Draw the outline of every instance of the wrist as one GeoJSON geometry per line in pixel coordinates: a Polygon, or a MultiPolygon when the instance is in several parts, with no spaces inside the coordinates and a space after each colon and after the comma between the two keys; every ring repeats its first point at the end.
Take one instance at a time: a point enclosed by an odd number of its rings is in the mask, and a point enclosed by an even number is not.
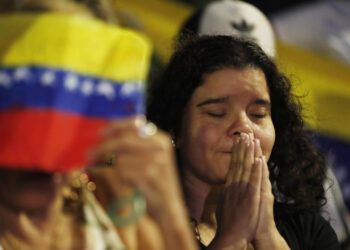
{"type": "Polygon", "coordinates": [[[173,250],[178,249],[188,250],[192,249],[196,249],[196,243],[194,235],[191,229],[187,214],[185,209],[183,205],[179,204],[180,205],[174,205],[169,208],[165,207],[156,217],[155,219],[158,224],[160,229],[162,233],[165,244],[165,249],[173,250]]]}
{"type": "Polygon", "coordinates": [[[276,227],[275,229],[270,230],[265,233],[260,235],[260,236],[255,238],[253,242],[255,248],[261,250],[288,250],[290,249],[284,238],[281,236],[276,227]]]}
{"type": "Polygon", "coordinates": [[[231,237],[227,237],[226,239],[223,237],[215,237],[214,239],[209,245],[206,249],[209,250],[246,250],[248,246],[248,241],[244,239],[235,240],[235,239],[231,237]]]}
{"type": "Polygon", "coordinates": [[[159,224],[161,226],[168,227],[170,226],[175,229],[178,228],[189,227],[190,224],[188,218],[187,212],[185,208],[182,203],[179,203],[167,206],[166,206],[158,212],[155,219],[159,224]]]}
{"type": "Polygon", "coordinates": [[[153,214],[158,223],[164,223],[169,224],[169,222],[188,221],[187,210],[183,202],[182,197],[176,192],[170,195],[169,194],[169,193],[162,196],[161,200],[161,204],[157,204],[159,205],[154,208],[155,213],[153,214]]]}

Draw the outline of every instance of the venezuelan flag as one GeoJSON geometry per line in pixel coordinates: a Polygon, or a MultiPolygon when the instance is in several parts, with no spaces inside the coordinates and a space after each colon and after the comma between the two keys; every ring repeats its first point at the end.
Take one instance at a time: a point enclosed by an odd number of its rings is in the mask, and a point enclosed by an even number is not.
{"type": "Polygon", "coordinates": [[[87,150],[98,142],[98,131],[111,120],[137,114],[144,113],[144,89],[143,84],[148,71],[151,48],[149,41],[141,35],[133,31],[111,26],[90,17],[76,15],[47,13],[49,14],[12,14],[0,16],[0,166],[29,170],[54,171],[65,172],[85,166],[87,150]]]}

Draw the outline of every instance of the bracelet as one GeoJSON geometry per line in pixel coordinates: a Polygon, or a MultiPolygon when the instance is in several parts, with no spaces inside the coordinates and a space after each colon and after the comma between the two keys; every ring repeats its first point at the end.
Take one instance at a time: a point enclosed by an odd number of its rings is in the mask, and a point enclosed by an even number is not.
{"type": "Polygon", "coordinates": [[[145,213],[146,209],[146,202],[142,194],[139,190],[135,190],[131,195],[119,198],[110,204],[107,209],[107,212],[109,216],[116,226],[122,227],[130,225],[136,223],[139,218],[145,213]],[[122,217],[118,215],[118,211],[119,212],[128,205],[132,205],[132,212],[126,217],[122,217]]]}

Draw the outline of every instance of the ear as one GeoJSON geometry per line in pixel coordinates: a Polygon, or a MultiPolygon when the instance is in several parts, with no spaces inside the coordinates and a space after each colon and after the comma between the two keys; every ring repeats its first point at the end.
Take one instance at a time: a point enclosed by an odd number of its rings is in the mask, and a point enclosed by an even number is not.
{"type": "Polygon", "coordinates": [[[169,134],[170,134],[173,147],[177,149],[179,148],[181,143],[180,144],[181,140],[181,139],[179,135],[177,136],[176,136],[174,131],[172,129],[169,134]]]}

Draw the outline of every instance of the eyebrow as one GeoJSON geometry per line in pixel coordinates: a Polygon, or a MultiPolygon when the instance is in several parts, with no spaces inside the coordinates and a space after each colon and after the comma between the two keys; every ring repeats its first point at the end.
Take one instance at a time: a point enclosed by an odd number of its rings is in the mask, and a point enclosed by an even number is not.
{"type": "Polygon", "coordinates": [[[271,103],[270,101],[266,99],[262,99],[258,98],[259,99],[255,99],[252,103],[254,105],[259,105],[268,106],[266,107],[271,108],[271,103]]]}
{"type": "Polygon", "coordinates": [[[213,104],[217,104],[227,102],[228,98],[229,97],[223,97],[221,98],[211,98],[207,99],[204,101],[196,105],[198,107],[200,107],[206,105],[213,104]]]}
{"type": "MultiPolygon", "coordinates": [[[[211,98],[207,99],[204,101],[196,105],[198,107],[204,106],[205,105],[214,104],[218,104],[227,102],[228,98],[229,97],[223,97],[221,98],[211,98]]],[[[265,99],[257,98],[251,103],[254,105],[260,105],[265,106],[269,108],[271,108],[271,102],[269,100],[265,99]]]]}

